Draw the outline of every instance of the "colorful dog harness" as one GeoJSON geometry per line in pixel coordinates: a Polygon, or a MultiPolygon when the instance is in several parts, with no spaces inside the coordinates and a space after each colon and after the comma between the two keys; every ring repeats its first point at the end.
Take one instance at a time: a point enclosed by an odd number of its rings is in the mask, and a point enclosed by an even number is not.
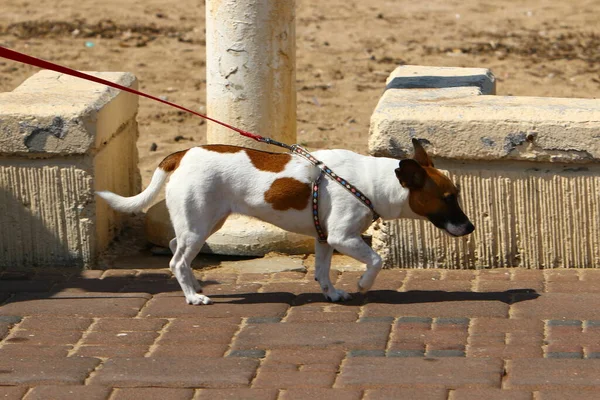
{"type": "Polygon", "coordinates": [[[301,156],[312,164],[320,169],[320,173],[316,180],[312,184],[313,221],[317,233],[319,242],[323,243],[327,241],[327,236],[320,222],[319,215],[318,198],[319,200],[319,184],[324,173],[325,174],[342,186],[357,199],[370,209],[373,215],[372,221],[375,221],[380,217],[374,209],[372,202],[360,191],[346,180],[336,174],[321,161],[312,156],[308,151],[299,145],[295,144],[289,147],[289,148],[292,153],[301,156]]]}

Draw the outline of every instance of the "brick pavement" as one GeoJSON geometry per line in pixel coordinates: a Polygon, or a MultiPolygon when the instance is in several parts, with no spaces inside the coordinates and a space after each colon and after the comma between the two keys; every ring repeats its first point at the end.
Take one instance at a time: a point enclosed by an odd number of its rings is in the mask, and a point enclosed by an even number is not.
{"type": "MultiPolygon", "coordinates": [[[[383,270],[372,292],[340,305],[324,301],[310,273],[232,274],[215,269],[195,272],[206,283],[205,292],[215,300],[214,306],[187,306],[169,270],[116,269],[104,271],[0,271],[0,399],[214,399],[407,399],[460,400],[600,398],[600,270],[564,270],[532,271],[517,269],[466,271],[420,270],[383,270]]],[[[361,272],[334,272],[338,287],[352,291],[361,272]]]]}

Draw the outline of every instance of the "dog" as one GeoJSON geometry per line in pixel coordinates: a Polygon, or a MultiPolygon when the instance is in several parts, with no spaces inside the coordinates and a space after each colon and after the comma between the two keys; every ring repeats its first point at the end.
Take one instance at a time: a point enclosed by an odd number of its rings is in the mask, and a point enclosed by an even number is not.
{"type": "MultiPolygon", "coordinates": [[[[147,207],[156,196],[170,174],[170,179],[166,186],[166,203],[176,236],[170,243],[173,256],[169,265],[182,289],[188,304],[198,305],[211,303],[210,298],[201,294],[202,289],[190,266],[208,237],[222,226],[229,215],[235,213],[254,217],[289,231],[318,238],[314,222],[312,185],[321,175],[321,168],[296,155],[288,153],[273,153],[229,145],[205,145],[177,152],[166,157],[155,171],[148,187],[137,196],[125,197],[106,191],[96,192],[114,209],[124,212],[135,212],[147,207]]],[[[475,228],[458,203],[459,191],[449,178],[434,167],[430,158],[418,140],[413,139],[414,155],[412,159],[397,160],[390,158],[364,156],[347,150],[318,150],[311,154],[360,190],[371,202],[374,210],[382,219],[415,218],[427,219],[451,236],[469,235],[475,228]]],[[[352,298],[347,292],[334,288],[329,275],[331,261],[334,250],[354,258],[368,266],[358,282],[358,290],[364,294],[371,288],[382,266],[382,259],[360,236],[372,222],[372,210],[359,201],[343,186],[325,176],[319,183],[318,223],[327,234],[326,242],[315,240],[315,278],[326,298],[334,303],[352,298]]]]}

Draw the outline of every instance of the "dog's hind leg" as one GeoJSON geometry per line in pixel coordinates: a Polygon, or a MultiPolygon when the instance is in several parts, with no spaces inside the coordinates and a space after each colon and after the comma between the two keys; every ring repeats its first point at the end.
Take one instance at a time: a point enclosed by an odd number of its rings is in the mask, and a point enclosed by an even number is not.
{"type": "MultiPolygon", "coordinates": [[[[202,293],[202,288],[201,284],[198,280],[194,275],[191,266],[189,267],[191,268],[184,269],[184,273],[185,273],[190,276],[186,278],[191,282],[194,289],[197,293],[202,293]]],[[[169,246],[169,247],[174,256],[177,250],[177,240],[178,239],[174,238],[170,241],[169,246]]],[[[174,274],[175,272],[172,267],[171,269],[174,274]]]]}
{"type": "Polygon", "coordinates": [[[184,293],[187,303],[196,305],[205,304],[211,304],[210,298],[206,296],[197,293],[195,286],[199,286],[198,282],[194,276],[191,267],[192,262],[199,252],[206,238],[203,234],[187,231],[179,234],[177,238],[177,247],[174,255],[170,263],[170,267],[181,287],[184,293]]]}
{"type": "Polygon", "coordinates": [[[326,298],[334,302],[351,299],[350,295],[344,291],[336,289],[332,283],[330,277],[330,269],[331,261],[334,249],[328,244],[315,241],[315,280],[319,282],[322,291],[326,298]]]}

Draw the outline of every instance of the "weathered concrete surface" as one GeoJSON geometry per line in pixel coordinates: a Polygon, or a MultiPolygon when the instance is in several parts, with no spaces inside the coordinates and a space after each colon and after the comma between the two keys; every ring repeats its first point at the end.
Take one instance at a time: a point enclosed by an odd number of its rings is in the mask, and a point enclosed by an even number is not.
{"type": "Polygon", "coordinates": [[[437,267],[463,268],[520,266],[530,268],[581,267],[600,267],[600,165],[590,165],[581,170],[570,165],[554,165],[547,163],[525,163],[509,167],[502,163],[462,163],[436,160],[439,166],[449,171],[453,181],[461,186],[461,201],[464,210],[477,228],[469,237],[457,238],[450,237],[425,220],[402,220],[386,222],[374,234],[374,246],[386,260],[387,266],[424,268],[437,267]]]}
{"type": "Polygon", "coordinates": [[[481,161],[494,160],[511,160],[588,163],[600,161],[600,101],[589,99],[574,99],[492,96],[440,97],[432,99],[429,94],[417,98],[414,92],[406,95],[405,90],[393,89],[385,92],[372,116],[369,153],[380,156],[406,156],[408,150],[412,149],[411,140],[414,136],[427,144],[434,144],[427,149],[434,156],[447,159],[481,161]]]}
{"type": "MultiPolygon", "coordinates": [[[[418,138],[434,158],[436,166],[450,171],[453,180],[460,184],[464,209],[476,226],[476,232],[465,238],[450,238],[425,221],[409,220],[384,223],[374,234],[373,241],[389,266],[426,268],[431,267],[460,268],[522,266],[530,268],[575,267],[600,267],[600,106],[600,100],[585,99],[534,98],[465,95],[473,87],[456,87],[448,77],[451,87],[432,89],[388,89],[382,97],[372,117],[369,151],[372,155],[402,158],[410,157],[412,150],[411,138],[418,138]]],[[[456,74],[460,77],[465,73],[456,68],[456,74]]]]}
{"type": "MultiPolygon", "coordinates": [[[[250,2],[231,0],[207,0],[206,5],[206,45],[207,113],[212,117],[253,133],[269,137],[284,143],[294,144],[296,140],[296,82],[295,75],[296,53],[295,30],[295,1],[281,1],[263,0],[250,2]]],[[[283,150],[257,142],[219,125],[210,123],[207,127],[207,142],[238,145],[271,151],[283,150]]]]}
{"type": "MultiPolygon", "coordinates": [[[[314,238],[285,231],[270,224],[251,218],[239,215],[234,215],[229,217],[221,229],[209,237],[201,251],[204,253],[243,256],[263,256],[268,253],[275,252],[286,254],[305,254],[314,252],[314,238]]],[[[146,217],[146,237],[152,243],[164,247],[168,247],[169,241],[175,236],[164,200],[149,208],[146,217]]]]}
{"type": "MultiPolygon", "coordinates": [[[[49,71],[40,71],[12,92],[0,94],[0,224],[2,231],[0,238],[0,267],[67,265],[92,266],[98,253],[106,247],[126,217],[109,209],[105,203],[97,203],[93,191],[104,188],[128,196],[140,191],[140,183],[135,142],[137,138],[137,97],[97,84],[49,71]]],[[[137,79],[129,73],[98,73],[91,73],[126,86],[137,87],[137,79]]]]}

